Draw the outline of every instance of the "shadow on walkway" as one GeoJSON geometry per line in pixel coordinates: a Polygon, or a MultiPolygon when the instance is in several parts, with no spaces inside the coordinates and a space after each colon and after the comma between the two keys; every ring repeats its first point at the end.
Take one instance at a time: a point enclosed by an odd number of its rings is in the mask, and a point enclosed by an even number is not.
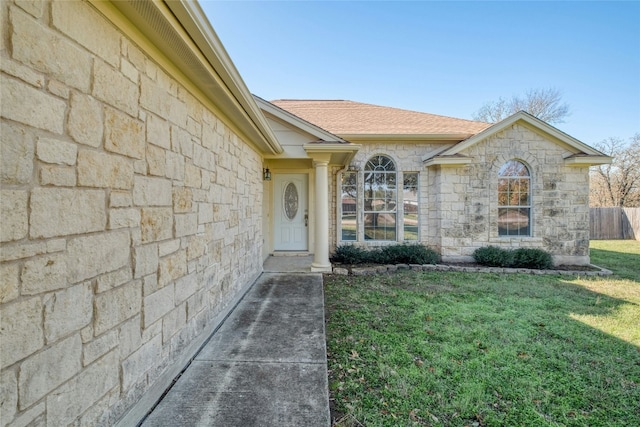
{"type": "Polygon", "coordinates": [[[324,321],[322,274],[276,273],[264,273],[256,282],[221,326],[212,336],[174,385],[142,423],[141,426],[326,426],[330,425],[324,321]]]}

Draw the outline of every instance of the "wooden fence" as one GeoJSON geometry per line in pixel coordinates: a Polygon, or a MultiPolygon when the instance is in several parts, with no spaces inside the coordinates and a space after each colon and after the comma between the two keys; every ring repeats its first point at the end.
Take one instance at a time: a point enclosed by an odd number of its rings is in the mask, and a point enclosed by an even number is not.
{"type": "Polygon", "coordinates": [[[622,239],[640,240],[640,207],[630,208],[611,207],[609,208],[590,208],[590,239],[595,240],[622,239]]]}

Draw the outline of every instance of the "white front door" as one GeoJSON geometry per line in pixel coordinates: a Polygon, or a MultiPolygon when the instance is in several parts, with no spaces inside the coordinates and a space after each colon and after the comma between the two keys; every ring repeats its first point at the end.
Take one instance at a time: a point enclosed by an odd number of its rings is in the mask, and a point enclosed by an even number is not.
{"type": "Polygon", "coordinates": [[[304,251],[308,250],[308,207],[307,203],[308,183],[308,174],[274,174],[274,250],[291,251],[304,251]]]}

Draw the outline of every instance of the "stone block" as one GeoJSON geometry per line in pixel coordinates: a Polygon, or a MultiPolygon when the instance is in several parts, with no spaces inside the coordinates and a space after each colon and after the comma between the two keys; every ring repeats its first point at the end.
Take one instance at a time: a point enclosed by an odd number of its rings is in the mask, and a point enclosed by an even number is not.
{"type": "Polygon", "coordinates": [[[141,215],[139,209],[133,208],[123,208],[119,209],[109,209],[109,229],[128,228],[137,227],[140,225],[141,215]]]}
{"type": "Polygon", "coordinates": [[[173,187],[173,207],[174,213],[188,213],[192,212],[192,203],[193,197],[192,190],[188,188],[184,187],[173,187]]]}
{"type": "Polygon", "coordinates": [[[120,58],[120,45],[121,35],[112,24],[107,21],[97,12],[87,4],[82,3],[64,2],[53,2],[52,7],[52,22],[53,26],[87,49],[106,61],[112,65],[117,66],[120,58]]]}
{"type": "Polygon", "coordinates": [[[45,186],[52,185],[66,187],[76,187],[76,171],[74,167],[59,166],[53,165],[41,165],[39,169],[39,181],[40,185],[45,186]]]}
{"type": "MultiPolygon", "coordinates": [[[[31,182],[33,171],[33,161],[35,150],[34,138],[32,134],[26,131],[24,127],[10,122],[4,121],[0,127],[0,183],[5,184],[27,184],[31,182]]],[[[3,104],[9,101],[3,98],[3,104]]]]}
{"type": "Polygon", "coordinates": [[[19,376],[19,400],[21,409],[27,408],[60,385],[74,376],[82,369],[81,363],[82,345],[79,333],[61,341],[41,352],[27,359],[21,364],[19,376]]]}
{"type": "Polygon", "coordinates": [[[45,336],[47,343],[52,343],[74,331],[79,331],[84,327],[90,323],[93,313],[93,295],[91,284],[87,283],[74,286],[45,297],[45,307],[44,326],[45,336]]]}
{"type": "Polygon", "coordinates": [[[183,181],[185,176],[185,160],[183,156],[177,153],[170,151],[165,152],[166,160],[166,174],[167,178],[169,178],[180,181],[183,181]]]}
{"type": "Polygon", "coordinates": [[[193,143],[191,139],[191,135],[182,128],[174,125],[175,126],[171,126],[171,147],[174,152],[179,153],[188,158],[193,158],[193,143]]]}
{"type": "Polygon", "coordinates": [[[152,368],[154,364],[161,360],[162,348],[162,337],[158,335],[145,344],[123,361],[122,366],[122,371],[123,375],[122,382],[122,389],[125,391],[130,389],[148,370],[152,368]]]}
{"type": "Polygon", "coordinates": [[[140,224],[141,230],[141,239],[143,243],[147,243],[156,241],[165,240],[173,237],[173,216],[171,208],[141,208],[141,220],[140,224]]]}
{"type": "Polygon", "coordinates": [[[94,147],[98,147],[101,145],[103,136],[103,127],[102,106],[98,101],[88,95],[72,92],[70,99],[70,108],[67,122],[69,135],[77,142],[83,144],[94,147]]]}
{"type": "Polygon", "coordinates": [[[103,101],[119,110],[123,111],[133,116],[137,116],[138,104],[137,106],[138,94],[138,86],[118,71],[110,66],[101,61],[96,60],[94,66],[94,73],[93,96],[103,101]]]}
{"type": "Polygon", "coordinates": [[[118,385],[119,381],[118,353],[114,350],[96,361],[66,383],[48,395],[46,401],[48,425],[69,425],[81,414],[89,408],[108,392],[118,385]]]}
{"type": "Polygon", "coordinates": [[[30,238],[43,238],[100,231],[105,229],[106,221],[105,194],[102,190],[88,190],[57,188],[38,188],[33,189],[31,195],[30,238]]]}
{"type": "Polygon", "coordinates": [[[110,232],[87,236],[78,237],[70,240],[67,246],[67,255],[68,279],[69,283],[76,283],[83,280],[94,277],[100,274],[116,270],[129,265],[130,247],[130,240],[129,233],[125,231],[114,231],[110,232]]]}
{"type": "Polygon", "coordinates": [[[61,289],[67,286],[67,267],[65,255],[58,253],[56,254],[49,254],[42,256],[29,259],[24,264],[21,275],[22,282],[21,295],[34,295],[61,289]]]}
{"type": "Polygon", "coordinates": [[[174,300],[174,290],[173,286],[167,286],[149,295],[144,298],[143,315],[143,326],[145,329],[160,319],[175,307],[174,300]]]}
{"type": "Polygon", "coordinates": [[[193,273],[186,276],[180,278],[176,280],[175,287],[175,304],[178,305],[184,302],[198,291],[200,286],[196,274],[193,273]]]}
{"type": "Polygon", "coordinates": [[[82,186],[107,188],[116,189],[133,189],[134,177],[133,163],[131,160],[121,156],[91,150],[81,149],[78,154],[78,184],[82,186]]]}
{"type": "Polygon", "coordinates": [[[213,213],[213,205],[210,203],[198,203],[198,224],[204,224],[213,222],[214,218],[213,213]]]}
{"type": "Polygon", "coordinates": [[[26,258],[45,253],[47,252],[47,244],[42,241],[37,241],[39,242],[19,243],[11,245],[8,244],[0,245],[0,262],[11,261],[26,258]]]}
{"type": "Polygon", "coordinates": [[[145,147],[144,124],[140,121],[109,107],[105,107],[105,149],[109,151],[113,152],[137,159],[143,159],[145,155],[145,147]]]}
{"type": "Polygon", "coordinates": [[[23,239],[27,235],[28,229],[28,213],[27,209],[28,195],[28,191],[16,190],[3,190],[0,190],[0,218],[2,218],[2,224],[0,227],[0,242],[5,242],[23,239]]]}
{"type": "Polygon", "coordinates": [[[97,359],[118,346],[118,331],[114,329],[91,341],[86,343],[83,347],[82,362],[83,366],[87,366],[97,359]]]}
{"type": "Polygon", "coordinates": [[[167,150],[171,149],[170,128],[169,122],[152,114],[148,114],[146,122],[146,140],[148,143],[156,145],[167,150]]]}
{"type": "Polygon", "coordinates": [[[172,281],[177,279],[187,274],[186,250],[181,250],[173,254],[162,258],[159,260],[158,277],[159,286],[164,287],[172,281]]]}
{"type": "Polygon", "coordinates": [[[113,191],[113,189],[110,193],[110,199],[109,206],[113,208],[118,207],[128,207],[132,206],[133,202],[132,193],[127,191],[113,191]]]}
{"type": "MultiPolygon", "coordinates": [[[[87,93],[90,86],[92,60],[88,53],[57,33],[47,28],[40,22],[35,20],[16,9],[11,9],[12,32],[13,58],[38,70],[66,84],[87,93]]],[[[28,105],[36,105],[33,99],[28,105]]],[[[3,105],[5,100],[3,95],[3,105]]]]}
{"type": "Polygon", "coordinates": [[[120,355],[120,359],[124,359],[140,347],[142,342],[141,331],[141,320],[140,315],[138,315],[121,324],[118,329],[118,342],[120,355]]]}
{"type": "Polygon", "coordinates": [[[149,244],[151,245],[138,246],[134,248],[134,254],[135,276],[137,278],[150,274],[156,273],[158,269],[158,264],[159,260],[158,255],[158,244],[149,244]]]}
{"type": "Polygon", "coordinates": [[[175,237],[180,237],[197,234],[198,225],[198,215],[195,213],[191,213],[189,214],[181,214],[175,215],[175,237]]]}
{"type": "Polygon", "coordinates": [[[77,145],[75,144],[60,140],[49,138],[40,137],[38,141],[36,148],[37,159],[46,163],[66,165],[70,166],[76,164],[77,152],[77,145]]]}
{"type": "Polygon", "coordinates": [[[172,206],[172,186],[171,181],[166,179],[142,176],[135,176],[133,191],[133,200],[135,205],[140,206],[172,206]]]}
{"type": "Polygon", "coordinates": [[[139,313],[141,308],[142,294],[141,281],[134,281],[128,284],[97,295],[95,298],[95,311],[94,334],[99,335],[105,332],[139,313]]]}
{"type": "Polygon", "coordinates": [[[40,18],[42,15],[45,2],[41,0],[15,0],[15,4],[25,11],[31,15],[36,18],[40,18]]]}
{"type": "Polygon", "coordinates": [[[169,241],[163,242],[159,244],[159,257],[163,257],[167,255],[171,254],[179,250],[181,245],[181,240],[179,239],[175,239],[169,241]]]}
{"type": "Polygon", "coordinates": [[[0,328],[0,341],[2,344],[0,347],[0,368],[4,368],[32,354],[44,346],[44,334],[42,322],[42,315],[43,307],[41,299],[37,297],[23,299],[13,303],[2,306],[2,328],[0,328]]]}
{"type": "Polygon", "coordinates": [[[65,99],[69,99],[71,90],[67,85],[54,79],[49,79],[47,83],[47,90],[52,94],[65,99]]]}
{"type": "Polygon", "coordinates": [[[202,184],[201,173],[199,168],[187,162],[185,166],[185,174],[184,185],[187,187],[201,188],[202,184]]]}
{"type": "Polygon", "coordinates": [[[146,159],[148,168],[148,172],[150,175],[161,176],[165,177],[166,173],[166,161],[165,150],[159,147],[156,147],[152,145],[148,145],[146,149],[146,159]]]}
{"type": "Polygon", "coordinates": [[[121,73],[127,77],[131,82],[137,83],[139,75],[139,72],[132,63],[125,59],[121,57],[120,64],[120,69],[121,73]]]}
{"type": "Polygon", "coordinates": [[[2,422],[8,425],[11,421],[17,411],[18,389],[16,375],[13,370],[5,370],[0,375],[0,414],[2,414],[2,422]]]}
{"type": "Polygon", "coordinates": [[[46,130],[58,134],[62,134],[64,129],[64,122],[66,106],[65,102],[55,97],[49,95],[23,83],[0,75],[0,91],[2,102],[0,105],[0,115],[5,118],[19,122],[36,128],[46,130]]]}
{"type": "Polygon", "coordinates": [[[335,267],[333,269],[333,274],[340,275],[348,275],[349,273],[348,269],[345,268],[335,267]]]}
{"type": "Polygon", "coordinates": [[[206,248],[206,239],[202,236],[196,235],[188,237],[186,246],[187,254],[187,260],[190,261],[196,258],[200,257],[205,254],[206,248]]]}
{"type": "Polygon", "coordinates": [[[162,320],[162,340],[165,344],[170,342],[172,337],[184,327],[186,323],[186,303],[177,307],[165,315],[162,320]]]}
{"type": "Polygon", "coordinates": [[[20,294],[19,290],[20,282],[19,276],[20,274],[20,268],[19,264],[13,263],[10,264],[6,263],[0,263],[0,304],[4,304],[17,298],[20,294]]]}
{"type": "Polygon", "coordinates": [[[131,281],[133,279],[132,274],[131,268],[125,266],[125,268],[98,276],[96,283],[96,293],[101,293],[120,286],[126,283],[131,281]]]}
{"type": "Polygon", "coordinates": [[[46,408],[46,402],[42,402],[22,413],[17,417],[14,420],[10,425],[12,427],[46,427],[46,416],[45,412],[46,408]]]}

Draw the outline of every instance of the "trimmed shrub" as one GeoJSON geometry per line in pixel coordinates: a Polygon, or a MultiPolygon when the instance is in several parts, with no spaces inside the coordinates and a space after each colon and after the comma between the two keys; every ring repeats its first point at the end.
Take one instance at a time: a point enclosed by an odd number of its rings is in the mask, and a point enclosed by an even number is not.
{"type": "Polygon", "coordinates": [[[433,250],[424,246],[416,244],[406,244],[402,245],[397,245],[387,246],[382,249],[383,258],[387,261],[384,263],[395,264],[436,264],[439,259],[439,255],[433,250]]]}
{"type": "Polygon", "coordinates": [[[494,267],[509,267],[513,265],[514,259],[514,255],[512,251],[494,246],[489,246],[476,249],[473,254],[473,257],[478,264],[494,267]]]}
{"type": "Polygon", "coordinates": [[[551,269],[553,266],[553,260],[551,255],[544,250],[531,248],[521,248],[513,251],[514,261],[514,266],[522,268],[543,269],[551,269]]]}
{"type": "Polygon", "coordinates": [[[332,259],[335,262],[346,264],[359,264],[368,262],[366,259],[367,255],[366,251],[359,247],[351,245],[345,245],[341,246],[338,246],[332,259]]]}
{"type": "Polygon", "coordinates": [[[334,255],[332,261],[345,264],[363,264],[367,263],[376,264],[436,264],[439,260],[439,254],[433,250],[417,244],[400,244],[396,245],[386,246],[381,249],[376,248],[370,250],[366,250],[360,247],[350,245],[338,246],[334,255]]]}
{"type": "Polygon", "coordinates": [[[480,248],[475,250],[473,256],[477,263],[488,266],[497,267],[509,267],[539,269],[549,269],[553,267],[553,260],[551,254],[541,249],[529,248],[521,248],[514,250],[505,249],[493,246],[480,248]]]}

